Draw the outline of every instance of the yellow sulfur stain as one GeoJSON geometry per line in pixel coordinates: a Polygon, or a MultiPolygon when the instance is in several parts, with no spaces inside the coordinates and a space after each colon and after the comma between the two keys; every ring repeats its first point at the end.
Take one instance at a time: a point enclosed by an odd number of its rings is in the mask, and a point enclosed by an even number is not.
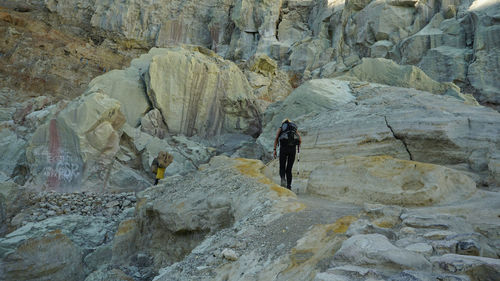
{"type": "Polygon", "coordinates": [[[303,266],[313,266],[313,267],[326,258],[334,255],[336,247],[340,247],[341,243],[344,239],[342,234],[346,232],[351,223],[357,220],[357,217],[353,216],[346,216],[339,218],[335,223],[324,225],[317,225],[307,233],[297,242],[297,246],[292,249],[290,253],[290,266],[282,273],[290,273],[300,271],[303,266]]]}
{"type": "MultiPolygon", "coordinates": [[[[265,166],[261,161],[257,160],[241,158],[236,158],[237,163],[234,167],[242,174],[255,179],[260,183],[268,185],[270,189],[276,193],[278,197],[283,198],[296,198],[296,194],[291,191],[278,185],[262,173],[265,166]]],[[[297,212],[305,209],[306,205],[302,203],[298,202],[283,202],[278,204],[277,208],[278,207],[285,212],[297,212]]]]}
{"type": "Polygon", "coordinates": [[[235,167],[243,174],[250,177],[255,178],[259,182],[268,185],[270,189],[277,193],[278,196],[283,197],[295,196],[295,194],[289,190],[280,186],[276,184],[262,173],[262,169],[264,168],[264,164],[261,161],[257,160],[241,158],[237,158],[238,163],[235,167]]]}
{"type": "Polygon", "coordinates": [[[349,227],[351,223],[357,220],[357,218],[353,216],[344,216],[336,221],[335,223],[330,225],[329,230],[334,232],[335,233],[345,233],[349,227]]]}
{"type": "Polygon", "coordinates": [[[118,236],[123,235],[128,233],[132,230],[136,228],[136,223],[135,219],[131,219],[129,220],[121,222],[115,235],[116,236],[118,236]]]}
{"type": "Polygon", "coordinates": [[[395,224],[387,221],[375,221],[374,224],[379,227],[384,228],[392,228],[394,225],[395,224]]]}

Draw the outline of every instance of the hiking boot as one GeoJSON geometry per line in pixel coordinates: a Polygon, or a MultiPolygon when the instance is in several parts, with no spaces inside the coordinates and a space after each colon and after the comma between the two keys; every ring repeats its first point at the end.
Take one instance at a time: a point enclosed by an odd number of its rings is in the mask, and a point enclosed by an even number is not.
{"type": "Polygon", "coordinates": [[[281,178],[281,184],[279,184],[283,187],[286,187],[286,179],[285,178],[281,178]]]}

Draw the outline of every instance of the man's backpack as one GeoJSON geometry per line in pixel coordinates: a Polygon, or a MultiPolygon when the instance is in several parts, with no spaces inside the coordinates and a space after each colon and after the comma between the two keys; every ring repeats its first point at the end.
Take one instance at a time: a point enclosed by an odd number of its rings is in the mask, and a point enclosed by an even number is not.
{"type": "Polygon", "coordinates": [[[296,124],[290,122],[286,122],[282,124],[281,128],[281,132],[279,137],[280,145],[285,146],[292,146],[299,145],[300,142],[298,133],[297,132],[297,128],[296,124]]]}

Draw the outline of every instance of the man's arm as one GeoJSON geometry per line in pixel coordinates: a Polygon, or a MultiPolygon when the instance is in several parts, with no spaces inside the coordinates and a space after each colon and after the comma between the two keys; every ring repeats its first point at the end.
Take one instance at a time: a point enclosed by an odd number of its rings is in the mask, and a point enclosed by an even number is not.
{"type": "Polygon", "coordinates": [[[281,127],[280,127],[277,132],[274,143],[274,150],[273,155],[275,159],[277,154],[276,151],[278,142],[281,131],[281,127]]]}

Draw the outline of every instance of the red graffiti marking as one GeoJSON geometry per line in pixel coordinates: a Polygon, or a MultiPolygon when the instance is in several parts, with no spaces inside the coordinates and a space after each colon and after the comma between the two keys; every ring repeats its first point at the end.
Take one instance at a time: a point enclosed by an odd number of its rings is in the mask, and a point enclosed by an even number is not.
{"type": "MultiPolygon", "coordinates": [[[[56,166],[59,158],[60,150],[60,141],[58,133],[57,124],[56,119],[51,119],[49,127],[49,161],[52,167],[56,166]]],[[[47,183],[50,189],[57,189],[59,185],[59,178],[56,173],[50,173],[48,176],[47,183]]]]}

